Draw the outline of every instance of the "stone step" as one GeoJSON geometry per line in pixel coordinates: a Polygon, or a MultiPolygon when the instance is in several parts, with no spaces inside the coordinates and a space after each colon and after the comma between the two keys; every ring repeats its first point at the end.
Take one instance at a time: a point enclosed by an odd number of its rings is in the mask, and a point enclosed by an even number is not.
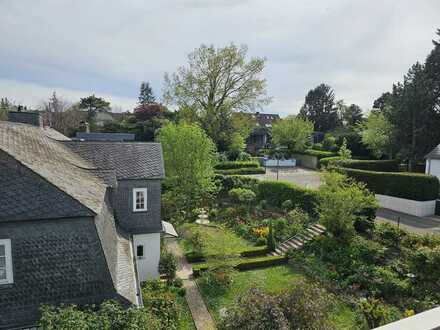
{"type": "Polygon", "coordinates": [[[325,227],[320,224],[316,223],[318,224],[314,224],[313,227],[318,228],[323,231],[327,230],[326,229],[325,227]]]}
{"type": "Polygon", "coordinates": [[[311,233],[312,235],[317,236],[321,234],[321,233],[316,230],[312,227],[308,228],[307,227],[307,231],[311,233]]]}

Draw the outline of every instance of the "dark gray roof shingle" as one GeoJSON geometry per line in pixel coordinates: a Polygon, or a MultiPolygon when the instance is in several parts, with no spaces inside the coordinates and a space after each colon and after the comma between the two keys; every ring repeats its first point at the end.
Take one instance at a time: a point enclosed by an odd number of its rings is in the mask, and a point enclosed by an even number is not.
{"type": "Polygon", "coordinates": [[[116,173],[117,179],[160,179],[164,177],[164,170],[161,143],[125,142],[108,142],[74,141],[64,141],[63,143],[83,158],[92,163],[100,169],[113,169],[116,173]]]}
{"type": "Polygon", "coordinates": [[[101,212],[107,185],[100,179],[92,171],[97,169],[95,165],[83,159],[60,142],[48,137],[43,129],[25,124],[15,123],[0,121],[0,150],[2,150],[33,171],[72,197],[97,214],[101,212]]]}
{"type": "Polygon", "coordinates": [[[135,139],[135,134],[129,133],[106,133],[90,132],[92,133],[84,132],[77,132],[76,135],[75,140],[96,141],[110,141],[117,142],[130,141],[134,141],[135,139]]]}

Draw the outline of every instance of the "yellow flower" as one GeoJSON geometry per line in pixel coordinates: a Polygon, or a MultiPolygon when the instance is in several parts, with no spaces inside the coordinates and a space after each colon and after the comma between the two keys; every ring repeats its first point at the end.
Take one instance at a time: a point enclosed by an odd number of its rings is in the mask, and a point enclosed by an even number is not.
{"type": "Polygon", "coordinates": [[[409,317],[415,315],[415,311],[412,309],[406,309],[404,313],[405,317],[409,317]]]}

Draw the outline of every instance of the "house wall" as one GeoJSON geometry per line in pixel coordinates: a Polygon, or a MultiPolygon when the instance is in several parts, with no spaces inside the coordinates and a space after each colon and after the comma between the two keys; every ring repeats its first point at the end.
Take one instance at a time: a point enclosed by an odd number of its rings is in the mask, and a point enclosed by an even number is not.
{"type": "Polygon", "coordinates": [[[425,169],[426,174],[430,174],[436,176],[440,179],[440,160],[438,159],[427,159],[426,164],[426,171],[425,169]]]}
{"type": "Polygon", "coordinates": [[[401,198],[385,195],[376,194],[376,198],[378,199],[380,207],[386,208],[392,210],[416,216],[429,216],[435,214],[436,202],[435,200],[431,201],[418,201],[401,198]]]}
{"type": "Polygon", "coordinates": [[[0,222],[0,239],[11,239],[11,246],[14,284],[0,285],[0,328],[11,328],[15,326],[30,326],[35,324],[39,317],[39,308],[41,304],[58,304],[62,303],[87,304],[99,304],[104,300],[117,298],[116,294],[95,227],[93,217],[10,222],[0,222]]]}
{"type": "Polygon", "coordinates": [[[293,154],[292,157],[296,159],[297,163],[298,166],[302,166],[302,167],[314,169],[318,169],[319,165],[319,162],[318,157],[309,155],[299,154],[293,154]]]}
{"type": "Polygon", "coordinates": [[[127,231],[132,234],[142,234],[158,232],[162,231],[161,216],[161,180],[118,180],[118,186],[117,191],[115,194],[115,206],[118,224],[127,231]],[[147,211],[133,212],[133,188],[147,188],[147,211]]]}
{"type": "Polygon", "coordinates": [[[139,280],[142,282],[152,278],[157,278],[159,275],[158,268],[160,257],[160,233],[153,233],[147,234],[133,235],[133,243],[135,254],[138,246],[142,244],[144,253],[143,257],[136,256],[137,267],[139,280]]]}

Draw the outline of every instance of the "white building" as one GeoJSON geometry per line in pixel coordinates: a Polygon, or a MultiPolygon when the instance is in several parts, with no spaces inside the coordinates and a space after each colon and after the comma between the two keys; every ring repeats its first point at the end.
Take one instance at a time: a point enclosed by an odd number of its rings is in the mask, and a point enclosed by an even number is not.
{"type": "Polygon", "coordinates": [[[430,175],[437,176],[440,180],[440,145],[439,145],[431,151],[425,158],[426,158],[426,166],[425,173],[430,175]]]}

